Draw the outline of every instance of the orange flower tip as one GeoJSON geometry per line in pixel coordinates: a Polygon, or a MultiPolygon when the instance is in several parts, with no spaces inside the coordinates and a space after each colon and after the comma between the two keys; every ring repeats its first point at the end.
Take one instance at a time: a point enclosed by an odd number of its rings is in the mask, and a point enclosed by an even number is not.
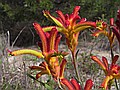
{"type": "Polygon", "coordinates": [[[111,18],[110,20],[110,24],[111,26],[114,25],[114,18],[111,18]]]}
{"type": "Polygon", "coordinates": [[[70,80],[70,81],[75,88],[77,90],[81,90],[81,88],[78,82],[73,78],[71,79],[70,80]]]}
{"type": "Polygon", "coordinates": [[[60,14],[61,12],[62,11],[59,10],[55,11],[57,14],[60,14]]]}
{"type": "Polygon", "coordinates": [[[114,57],[119,58],[119,55],[115,55],[114,57]]]}
{"type": "Polygon", "coordinates": [[[91,89],[93,85],[93,81],[90,79],[89,78],[86,82],[84,89],[85,90],[91,90],[91,89]]]}
{"type": "Polygon", "coordinates": [[[97,37],[100,35],[98,34],[92,34],[92,36],[97,37]]]}
{"type": "Polygon", "coordinates": [[[29,66],[30,70],[33,70],[32,66],[29,66]]]}
{"type": "Polygon", "coordinates": [[[76,6],[74,9],[75,12],[72,13],[74,13],[78,12],[80,10],[80,6],[76,6]]]}
{"type": "Polygon", "coordinates": [[[98,57],[94,56],[91,56],[91,59],[96,59],[98,57]]]}
{"type": "Polygon", "coordinates": [[[34,27],[41,27],[39,23],[35,22],[33,24],[34,27]]]}
{"type": "Polygon", "coordinates": [[[33,69],[33,66],[29,66],[30,69],[33,69]]]}
{"type": "Polygon", "coordinates": [[[36,79],[40,78],[41,74],[37,74],[36,77],[36,79]]]}
{"type": "Polygon", "coordinates": [[[13,52],[9,49],[6,49],[9,54],[9,55],[14,56],[12,53],[13,52]]]}
{"type": "Polygon", "coordinates": [[[46,17],[46,14],[49,14],[49,11],[45,10],[43,10],[43,13],[46,17]]]}
{"type": "Polygon", "coordinates": [[[9,49],[5,49],[10,53],[13,52],[9,49]]]}
{"type": "Polygon", "coordinates": [[[93,85],[93,81],[90,79],[89,79],[85,82],[88,83],[91,85],[93,85]]]}
{"type": "Polygon", "coordinates": [[[79,23],[83,23],[88,20],[86,18],[82,18],[79,23]]]}
{"type": "Polygon", "coordinates": [[[62,80],[61,78],[61,83],[68,87],[68,90],[75,90],[75,89],[72,84],[73,83],[70,83],[67,79],[63,78],[62,80]]]}
{"type": "Polygon", "coordinates": [[[38,23],[34,22],[33,25],[34,26],[38,25],[38,23]]]}

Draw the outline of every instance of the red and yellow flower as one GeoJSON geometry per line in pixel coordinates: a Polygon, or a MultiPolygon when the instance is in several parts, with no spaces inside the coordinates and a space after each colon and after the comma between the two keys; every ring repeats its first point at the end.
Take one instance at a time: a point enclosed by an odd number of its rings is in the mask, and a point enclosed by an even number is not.
{"type": "Polygon", "coordinates": [[[120,46],[120,8],[117,13],[119,13],[117,15],[117,19],[115,23],[116,25],[117,26],[114,25],[111,27],[113,32],[116,36],[116,37],[118,41],[120,46]]]}
{"type": "Polygon", "coordinates": [[[30,49],[26,49],[11,51],[10,54],[14,56],[20,55],[23,54],[30,54],[38,57],[39,58],[44,58],[45,62],[44,60],[39,66],[30,66],[30,69],[35,70],[39,70],[40,72],[36,74],[36,78],[38,79],[41,75],[45,74],[52,75],[52,77],[56,80],[63,78],[63,74],[65,66],[67,62],[64,58],[65,54],[66,55],[68,54],[64,52],[59,52],[58,49],[58,45],[60,41],[61,37],[62,36],[58,35],[58,32],[56,28],[51,28],[53,29],[49,32],[44,32],[40,25],[36,23],[32,24],[34,25],[34,27],[38,34],[41,40],[41,42],[39,44],[40,47],[42,52],[41,52],[34,50],[30,49]],[[60,58],[63,60],[59,61],[59,59],[60,58]]]}
{"type": "Polygon", "coordinates": [[[97,30],[97,32],[96,30],[93,34],[93,36],[100,36],[98,35],[103,34],[108,37],[108,39],[110,43],[111,48],[112,48],[112,44],[114,41],[115,35],[118,41],[120,46],[120,10],[118,10],[117,19],[115,23],[114,24],[114,20],[112,17],[110,20],[110,25],[109,25],[106,23],[102,21],[97,21],[96,24],[97,28],[96,26],[97,30]]]}
{"type": "MultiPolygon", "coordinates": [[[[87,21],[86,22],[86,18],[82,18],[78,15],[79,13],[80,6],[76,6],[73,11],[72,14],[68,15],[69,14],[65,14],[65,15],[59,10],[55,12],[58,14],[58,17],[55,17],[51,15],[49,11],[43,11],[44,15],[45,16],[56,24],[57,26],[56,25],[57,30],[65,35],[66,39],[66,44],[67,42],[68,47],[71,51],[72,52],[74,53],[76,49],[78,42],[78,38],[79,32],[87,28],[94,27],[96,27],[96,23],[95,22],[87,21]]],[[[50,31],[52,27],[56,27],[54,26],[49,26],[51,27],[44,27],[43,30],[46,31],[50,31]]]]}
{"type": "Polygon", "coordinates": [[[107,84],[111,82],[109,81],[112,81],[114,79],[120,79],[120,66],[117,65],[116,62],[118,60],[119,56],[117,55],[115,55],[110,66],[109,67],[108,60],[104,57],[102,57],[102,61],[95,56],[92,56],[91,59],[100,65],[104,72],[106,77],[105,78],[102,83],[100,87],[107,89],[107,88],[109,84],[107,84]]]}
{"type": "MultiPolygon", "coordinates": [[[[77,79],[72,78],[70,81],[64,78],[62,79],[61,80],[62,85],[65,85],[67,88],[67,90],[84,90],[82,88],[76,80],[77,79]]],[[[93,81],[90,79],[89,78],[86,82],[84,89],[85,90],[91,90],[93,85],[93,81]]]]}
{"type": "MultiPolygon", "coordinates": [[[[112,26],[107,26],[109,25],[105,22],[101,20],[98,21],[96,21],[96,27],[97,25],[96,29],[98,29],[93,33],[94,34],[92,35],[97,37],[101,34],[103,34],[108,37],[109,43],[110,41],[110,45],[112,48],[112,44],[114,41],[115,36],[110,27],[112,26]]],[[[113,18],[111,18],[110,21],[111,25],[113,22],[113,18]]]]}

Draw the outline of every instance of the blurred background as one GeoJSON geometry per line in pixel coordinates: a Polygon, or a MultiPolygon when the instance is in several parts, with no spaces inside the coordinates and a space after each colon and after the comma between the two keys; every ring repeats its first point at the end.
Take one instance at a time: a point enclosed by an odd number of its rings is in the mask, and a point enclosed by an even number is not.
{"type": "Polygon", "coordinates": [[[110,22],[106,20],[108,20],[112,17],[115,18],[117,10],[118,9],[120,8],[120,4],[119,0],[80,0],[41,0],[0,0],[0,34],[2,33],[6,34],[8,30],[10,34],[10,45],[13,43],[17,36],[17,39],[14,45],[17,46],[30,46],[36,44],[36,42],[39,39],[35,32],[35,31],[32,25],[33,22],[37,22],[40,23],[41,26],[51,25],[53,24],[44,17],[42,11],[45,10],[49,10],[52,15],[56,16],[56,15],[55,11],[59,9],[60,10],[65,14],[67,13],[71,13],[72,12],[74,7],[77,5],[81,6],[80,12],[80,16],[87,19],[88,20],[96,21],[97,20],[103,19],[107,22],[110,22]],[[19,38],[18,36],[19,34],[19,38]]]}

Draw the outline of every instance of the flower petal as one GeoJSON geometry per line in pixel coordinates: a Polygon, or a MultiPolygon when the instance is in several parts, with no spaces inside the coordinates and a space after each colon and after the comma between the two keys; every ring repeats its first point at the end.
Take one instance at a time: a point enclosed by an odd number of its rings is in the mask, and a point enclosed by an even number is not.
{"type": "Polygon", "coordinates": [[[64,77],[62,80],[61,78],[61,83],[65,85],[68,89],[69,90],[75,90],[74,86],[66,79],[64,77]]]}
{"type": "Polygon", "coordinates": [[[115,55],[112,61],[110,69],[111,68],[112,68],[113,65],[115,65],[117,60],[118,60],[119,56],[117,55],[115,55]]]}
{"type": "Polygon", "coordinates": [[[49,72],[46,70],[42,70],[42,71],[36,74],[36,79],[40,78],[42,75],[47,74],[49,75],[49,72]]]}
{"type": "MultiPolygon", "coordinates": [[[[73,27],[76,25],[77,20],[80,20],[80,16],[78,15],[77,15],[73,18],[72,19],[71,24],[70,22],[71,27],[73,27]]],[[[75,28],[71,28],[73,29],[75,28]]]]}
{"type": "Polygon", "coordinates": [[[114,25],[114,18],[111,18],[110,21],[110,26],[114,25]]]}
{"type": "MultiPolygon", "coordinates": [[[[75,29],[79,27],[86,26],[96,27],[96,23],[94,22],[89,21],[83,22],[83,21],[75,25],[75,29]]],[[[84,18],[83,20],[85,20],[84,18]]]]}
{"type": "Polygon", "coordinates": [[[61,80],[64,76],[63,73],[64,75],[64,70],[67,62],[66,59],[63,59],[60,65],[60,76],[61,80]]]}
{"type": "Polygon", "coordinates": [[[40,25],[37,23],[33,23],[33,25],[39,36],[42,42],[42,45],[43,49],[42,47],[43,51],[43,52],[47,52],[47,40],[45,34],[42,29],[40,25]]]}
{"type": "Polygon", "coordinates": [[[73,11],[73,15],[77,16],[76,15],[80,12],[77,12],[80,10],[80,6],[75,6],[74,10],[73,11]]]}
{"type": "Polygon", "coordinates": [[[86,22],[76,24],[74,28],[74,32],[79,32],[87,28],[94,27],[96,27],[96,23],[94,22],[88,22],[90,21],[86,22]]]}
{"type": "Polygon", "coordinates": [[[49,41],[50,45],[50,50],[54,50],[55,44],[57,42],[55,42],[57,34],[58,33],[56,28],[52,28],[51,32],[50,33],[50,43],[49,41]]]}
{"type": "Polygon", "coordinates": [[[54,17],[50,15],[49,11],[43,11],[44,15],[45,16],[49,19],[51,20],[60,27],[64,27],[61,22],[54,17]]]}
{"type": "Polygon", "coordinates": [[[30,66],[28,67],[32,70],[45,70],[45,67],[39,66],[30,66]]]}
{"type": "Polygon", "coordinates": [[[120,32],[120,8],[117,12],[117,17],[116,24],[120,32]]]}
{"type": "Polygon", "coordinates": [[[55,41],[55,48],[54,46],[55,51],[58,51],[58,48],[62,35],[57,35],[57,37],[55,41]]]}
{"type": "Polygon", "coordinates": [[[106,90],[108,85],[108,82],[113,79],[113,76],[106,76],[100,87],[105,89],[106,90]]]}
{"type": "Polygon", "coordinates": [[[107,68],[105,66],[96,56],[92,56],[91,59],[99,64],[106,73],[107,68]]]}
{"type": "Polygon", "coordinates": [[[75,89],[76,90],[81,90],[81,87],[77,81],[73,78],[69,81],[71,82],[75,89]]]}
{"type": "Polygon", "coordinates": [[[74,33],[76,33],[86,29],[92,27],[90,26],[80,26],[82,27],[78,27],[78,28],[74,30],[74,33]]]}
{"type": "Polygon", "coordinates": [[[108,33],[106,31],[102,30],[99,30],[95,31],[92,35],[97,37],[101,34],[103,34],[107,36],[108,36],[108,33]]]}
{"type": "Polygon", "coordinates": [[[65,17],[63,13],[59,10],[57,11],[56,11],[60,18],[61,18],[62,22],[60,22],[64,24],[65,22],[65,17]]]}
{"type": "Polygon", "coordinates": [[[63,29],[59,27],[55,26],[48,26],[46,27],[42,27],[42,28],[44,32],[51,31],[53,29],[51,28],[55,28],[59,31],[62,31],[63,29]]]}
{"type": "Polygon", "coordinates": [[[120,33],[116,27],[111,28],[114,30],[112,30],[113,32],[116,36],[120,46],[120,33]]]}
{"type": "Polygon", "coordinates": [[[109,68],[107,59],[105,58],[107,57],[102,57],[102,60],[105,66],[107,71],[108,71],[109,68]]]}
{"type": "Polygon", "coordinates": [[[114,74],[113,77],[117,79],[120,79],[120,73],[116,74],[114,74]]]}
{"type": "Polygon", "coordinates": [[[84,89],[85,90],[91,90],[93,85],[93,81],[90,79],[89,78],[86,82],[84,89]]]}
{"type": "Polygon", "coordinates": [[[44,58],[44,57],[41,52],[35,51],[37,50],[27,49],[20,49],[22,50],[17,50],[10,52],[10,55],[15,56],[25,54],[29,54],[39,57],[37,58],[42,58],[40,57],[44,58]]]}

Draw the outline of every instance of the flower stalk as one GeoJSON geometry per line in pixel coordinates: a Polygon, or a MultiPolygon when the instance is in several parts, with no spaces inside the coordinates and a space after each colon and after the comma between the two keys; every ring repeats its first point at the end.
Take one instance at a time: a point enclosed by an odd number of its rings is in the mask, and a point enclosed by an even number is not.
{"type": "Polygon", "coordinates": [[[78,66],[75,55],[72,51],[71,54],[72,52],[72,62],[74,66],[75,71],[77,79],[80,81],[80,77],[79,73],[78,66]]]}

